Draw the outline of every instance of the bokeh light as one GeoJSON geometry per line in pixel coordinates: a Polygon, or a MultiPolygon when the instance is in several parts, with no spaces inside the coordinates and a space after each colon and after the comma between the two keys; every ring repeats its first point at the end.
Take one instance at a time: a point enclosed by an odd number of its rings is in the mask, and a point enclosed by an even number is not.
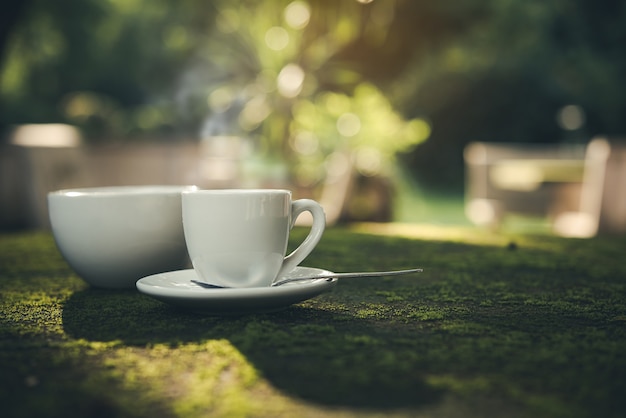
{"type": "Polygon", "coordinates": [[[568,105],[561,108],[557,114],[557,121],[559,125],[562,129],[571,131],[579,129],[583,127],[585,123],[585,115],[584,111],[581,106],[575,105],[568,105]]]}
{"type": "Polygon", "coordinates": [[[293,136],[291,143],[292,149],[298,153],[302,155],[311,155],[318,151],[319,147],[319,140],[315,134],[309,131],[302,131],[293,136]]]}
{"type": "Polygon", "coordinates": [[[273,50],[278,51],[282,50],[288,45],[289,41],[289,35],[285,29],[281,27],[275,26],[267,30],[265,37],[265,42],[268,47],[273,50]]]}
{"type": "Polygon", "coordinates": [[[231,105],[234,100],[234,95],[231,89],[226,87],[222,87],[213,91],[208,97],[207,101],[210,109],[215,112],[223,112],[227,110],[231,105]]]}
{"type": "Polygon", "coordinates": [[[284,17],[287,24],[294,29],[304,29],[308,25],[310,18],[310,10],[308,4],[302,1],[294,1],[288,5],[285,9],[284,13],[284,17]]]}
{"type": "Polygon", "coordinates": [[[279,73],[277,81],[278,92],[285,97],[290,98],[294,98],[301,92],[305,76],[304,70],[298,64],[287,64],[279,73]]]}
{"type": "Polygon", "coordinates": [[[268,117],[271,112],[271,109],[266,99],[266,95],[257,95],[247,102],[239,116],[239,124],[244,130],[251,131],[257,127],[268,117]]]}
{"type": "Polygon", "coordinates": [[[340,134],[345,137],[352,137],[356,135],[360,132],[361,128],[361,121],[359,117],[353,113],[344,113],[338,118],[337,123],[337,129],[340,134]]]}
{"type": "Polygon", "coordinates": [[[376,149],[372,147],[362,147],[357,150],[356,155],[356,167],[359,173],[368,177],[378,175],[382,170],[382,157],[380,152],[376,149]]]}

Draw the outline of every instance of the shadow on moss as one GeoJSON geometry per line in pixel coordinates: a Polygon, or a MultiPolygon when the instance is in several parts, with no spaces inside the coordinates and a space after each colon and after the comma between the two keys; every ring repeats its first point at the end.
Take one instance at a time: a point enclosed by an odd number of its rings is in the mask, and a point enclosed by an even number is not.
{"type": "Polygon", "coordinates": [[[360,408],[389,408],[418,407],[436,403],[443,392],[427,385],[418,371],[403,362],[403,351],[397,352],[365,321],[349,316],[312,307],[294,306],[277,313],[227,317],[212,317],[181,311],[133,292],[120,292],[88,289],[73,294],[66,302],[63,313],[63,325],[66,333],[73,338],[101,342],[119,341],[125,345],[138,346],[165,344],[173,347],[222,339],[227,340],[278,390],[311,402],[333,406],[348,406],[360,408]]]}
{"type": "Polygon", "coordinates": [[[137,418],[151,416],[166,418],[177,416],[166,403],[158,399],[149,402],[137,402],[141,395],[138,391],[130,391],[121,385],[118,379],[110,375],[88,356],[84,355],[85,347],[75,346],[70,350],[49,341],[33,339],[25,339],[22,335],[4,331],[0,337],[0,368],[1,372],[0,387],[0,405],[2,405],[2,416],[15,418],[71,416],[97,418],[137,418]],[[127,401],[120,402],[121,397],[127,401]]]}

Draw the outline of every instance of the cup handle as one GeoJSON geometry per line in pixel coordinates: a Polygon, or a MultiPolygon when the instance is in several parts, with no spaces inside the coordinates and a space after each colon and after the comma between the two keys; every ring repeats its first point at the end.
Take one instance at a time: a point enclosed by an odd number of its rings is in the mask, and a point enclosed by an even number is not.
{"type": "Polygon", "coordinates": [[[312,251],[319,242],[325,229],[326,223],[325,213],[321,205],[315,201],[310,199],[300,199],[292,202],[291,209],[291,221],[290,230],[295,224],[296,220],[300,214],[306,211],[310,212],[313,218],[313,221],[310,232],[303,242],[292,252],[284,258],[282,266],[279,272],[278,277],[295,269],[312,251]]]}

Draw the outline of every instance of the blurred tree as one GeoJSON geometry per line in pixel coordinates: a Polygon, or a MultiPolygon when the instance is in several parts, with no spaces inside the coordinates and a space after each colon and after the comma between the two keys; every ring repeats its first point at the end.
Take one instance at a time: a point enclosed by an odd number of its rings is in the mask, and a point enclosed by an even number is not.
{"type": "MultiPolygon", "coordinates": [[[[218,11],[216,31],[211,37],[193,73],[209,75],[201,84],[210,88],[204,135],[239,134],[259,139],[256,144],[258,150],[286,163],[294,176],[308,186],[324,178],[327,165],[337,151],[356,156],[355,167],[364,175],[378,175],[394,161],[396,153],[408,150],[428,137],[430,127],[426,122],[417,118],[409,122],[393,110],[386,95],[366,81],[390,70],[381,70],[389,63],[379,64],[370,60],[371,68],[364,60],[351,58],[351,52],[369,47],[384,55],[390,34],[394,32],[394,16],[401,2],[392,1],[376,3],[375,9],[367,8],[355,1],[338,3],[329,1],[274,1],[272,14],[267,12],[267,2],[215,2],[218,11]],[[226,117],[226,110],[238,112],[237,118],[226,117]]],[[[199,84],[197,75],[184,90],[191,91],[199,84]]],[[[400,56],[392,52],[389,57],[400,56]]]]}
{"type": "Polygon", "coordinates": [[[411,114],[427,115],[433,126],[432,137],[404,159],[424,184],[460,190],[463,186],[462,149],[472,140],[538,142],[587,141],[595,134],[625,134],[626,120],[622,116],[626,110],[626,98],[623,94],[626,59],[623,48],[626,41],[626,9],[620,1],[598,2],[587,0],[543,2],[539,1],[486,0],[469,2],[483,12],[464,29],[462,36],[454,36],[436,48],[415,56],[410,68],[395,84],[390,95],[396,99],[396,104],[411,114]],[[573,130],[564,130],[557,122],[557,114],[566,105],[576,105],[582,109],[585,123],[573,130]]]}
{"type": "Polygon", "coordinates": [[[77,124],[84,129],[89,139],[118,139],[129,136],[138,136],[149,132],[152,136],[171,132],[176,124],[185,125],[188,116],[177,114],[171,98],[174,94],[172,84],[192,55],[195,47],[211,26],[214,9],[201,0],[172,1],[168,0],[59,0],[52,2],[41,0],[32,0],[10,35],[0,76],[0,105],[3,109],[0,119],[3,128],[15,123],[62,121],[77,124]]]}
{"type": "Polygon", "coordinates": [[[413,149],[401,146],[404,161],[425,184],[458,188],[462,186],[462,148],[470,140],[545,142],[588,139],[593,133],[622,134],[626,129],[626,96],[622,95],[626,56],[623,52],[626,35],[626,8],[622,1],[562,0],[546,1],[483,0],[426,2],[407,0],[341,1],[327,0],[258,2],[247,0],[205,2],[201,0],[30,0],[19,15],[13,1],[2,18],[11,23],[20,15],[17,25],[1,26],[8,34],[0,75],[0,126],[26,122],[66,121],[81,125],[91,140],[199,134],[204,129],[216,129],[215,119],[237,120],[237,128],[262,139],[263,146],[292,154],[296,127],[292,122],[293,106],[304,101],[320,105],[326,91],[354,101],[358,87],[368,85],[401,120],[419,119],[433,129],[430,138],[413,149]],[[560,109],[573,103],[583,109],[586,123],[573,131],[564,131],[555,118],[560,109]]]}

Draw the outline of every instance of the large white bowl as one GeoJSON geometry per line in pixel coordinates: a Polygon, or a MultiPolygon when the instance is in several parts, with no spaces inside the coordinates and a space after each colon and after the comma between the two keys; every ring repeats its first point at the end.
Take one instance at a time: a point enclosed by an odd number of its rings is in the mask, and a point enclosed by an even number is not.
{"type": "Polygon", "coordinates": [[[181,192],[195,186],[120,186],[61,190],[48,193],[49,212],[52,230],[57,246],[68,263],[80,277],[93,286],[103,288],[134,288],[136,281],[146,276],[162,272],[177,270],[188,267],[188,258],[182,223],[181,192]]]}

